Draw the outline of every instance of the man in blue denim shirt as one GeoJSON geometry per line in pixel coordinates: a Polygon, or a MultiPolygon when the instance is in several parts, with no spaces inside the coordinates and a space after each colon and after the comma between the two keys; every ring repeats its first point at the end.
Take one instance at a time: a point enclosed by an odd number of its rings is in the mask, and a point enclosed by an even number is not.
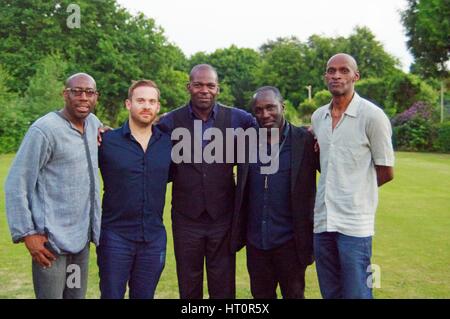
{"type": "Polygon", "coordinates": [[[159,98],[160,94],[156,84],[149,80],[140,80],[130,85],[126,106],[129,111],[129,119],[122,127],[104,134],[102,144],[99,150],[99,164],[104,183],[103,211],[100,244],[97,249],[100,282],[101,298],[110,299],[123,299],[128,282],[130,298],[145,299],[153,298],[156,287],[165,264],[166,240],[166,232],[163,223],[163,213],[166,189],[171,161],[171,151],[172,143],[169,135],[161,132],[153,123],[160,108],[159,98]]]}
{"type": "Polygon", "coordinates": [[[32,268],[34,289],[37,298],[85,298],[87,285],[89,254],[89,241],[98,244],[100,227],[100,209],[97,149],[97,133],[101,123],[92,113],[97,102],[98,94],[95,81],[89,74],[79,73],[67,78],[64,93],[65,106],[61,111],[49,113],[36,121],[29,129],[12,164],[5,186],[7,218],[14,243],[24,242],[33,259],[32,268]]]}

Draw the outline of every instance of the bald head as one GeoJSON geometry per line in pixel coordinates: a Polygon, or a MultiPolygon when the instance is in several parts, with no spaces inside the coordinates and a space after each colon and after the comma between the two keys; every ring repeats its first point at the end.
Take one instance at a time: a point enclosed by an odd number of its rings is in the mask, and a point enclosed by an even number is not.
{"type": "Polygon", "coordinates": [[[218,75],[216,70],[215,69],[215,68],[208,64],[199,64],[195,66],[194,66],[191,71],[190,74],[190,81],[192,81],[196,74],[201,71],[209,71],[213,73],[214,73],[216,81],[217,83],[218,81],[218,75]]]}
{"type": "Polygon", "coordinates": [[[84,82],[89,82],[91,83],[91,87],[95,89],[96,87],[96,83],[93,77],[86,73],[76,73],[67,78],[66,82],[65,83],[65,88],[70,88],[74,86],[74,83],[79,82],[80,80],[84,82]]]}
{"type": "Polygon", "coordinates": [[[327,63],[327,67],[335,61],[343,62],[347,63],[350,68],[355,72],[358,72],[358,68],[356,60],[350,55],[345,53],[339,53],[337,54],[336,54],[329,59],[327,63]]]}

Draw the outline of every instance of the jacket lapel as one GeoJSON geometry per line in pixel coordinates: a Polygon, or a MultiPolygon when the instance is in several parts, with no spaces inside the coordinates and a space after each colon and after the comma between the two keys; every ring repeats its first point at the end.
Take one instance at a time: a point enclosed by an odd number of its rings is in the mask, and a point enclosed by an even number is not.
{"type": "Polygon", "coordinates": [[[304,155],[305,136],[298,127],[291,126],[291,132],[290,130],[291,136],[292,145],[291,158],[291,193],[293,193],[297,179],[299,171],[304,155]]]}

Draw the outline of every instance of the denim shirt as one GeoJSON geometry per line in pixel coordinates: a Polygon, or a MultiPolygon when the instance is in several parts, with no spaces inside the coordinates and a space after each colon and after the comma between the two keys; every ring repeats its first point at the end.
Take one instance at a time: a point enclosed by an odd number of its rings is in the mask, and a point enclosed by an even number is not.
{"type": "Polygon", "coordinates": [[[74,128],[72,123],[65,119],[58,113],[52,112],[37,120],[29,129],[16,155],[5,184],[6,204],[7,217],[12,237],[14,243],[22,241],[25,236],[36,234],[44,234],[48,236],[49,244],[59,254],[80,252],[90,239],[98,245],[100,226],[100,202],[97,145],[97,132],[101,122],[91,113],[85,120],[84,135],[74,128]]]}
{"type": "Polygon", "coordinates": [[[248,177],[249,189],[249,210],[247,236],[248,243],[261,250],[268,250],[277,248],[293,238],[294,234],[293,225],[293,216],[290,206],[291,154],[292,147],[290,133],[290,125],[286,122],[282,137],[282,144],[279,156],[279,169],[275,174],[267,175],[260,174],[261,162],[249,164],[249,173],[248,177]]]}

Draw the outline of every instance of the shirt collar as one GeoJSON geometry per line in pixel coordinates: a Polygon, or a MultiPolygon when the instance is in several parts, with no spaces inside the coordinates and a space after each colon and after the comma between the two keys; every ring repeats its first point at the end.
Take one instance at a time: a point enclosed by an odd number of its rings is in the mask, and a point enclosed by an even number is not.
{"type": "MultiPolygon", "coordinates": [[[[216,102],[212,109],[208,118],[208,120],[212,118],[214,120],[216,120],[216,115],[218,111],[218,105],[216,102]]],[[[189,111],[191,118],[195,119],[199,119],[198,117],[193,110],[191,103],[190,101],[188,108],[189,106],[189,111]]]]}
{"type": "MultiPolygon", "coordinates": [[[[71,129],[73,129],[79,132],[79,131],[76,127],[71,121],[67,119],[63,113],[63,110],[59,110],[61,111],[55,111],[53,112],[57,115],[69,125],[71,129]]],[[[85,119],[83,122],[83,127],[85,131],[88,125],[88,117],[91,115],[89,114],[85,119]]]]}
{"type": "MultiPolygon", "coordinates": [[[[129,125],[129,120],[126,120],[122,127],[122,136],[127,137],[131,136],[131,131],[129,125]]],[[[159,128],[155,125],[152,124],[152,137],[159,138],[162,133],[159,128]]]]}
{"type": "MultiPolygon", "coordinates": [[[[359,112],[359,106],[361,99],[361,98],[355,91],[353,97],[344,114],[348,114],[346,115],[353,117],[357,117],[357,116],[359,112]]],[[[331,116],[331,110],[332,102],[330,102],[327,107],[323,117],[324,118],[328,117],[326,116],[331,116]]]]}
{"type": "Polygon", "coordinates": [[[126,120],[122,127],[122,136],[126,137],[127,135],[131,135],[131,131],[129,126],[129,122],[130,121],[126,120]]]}

